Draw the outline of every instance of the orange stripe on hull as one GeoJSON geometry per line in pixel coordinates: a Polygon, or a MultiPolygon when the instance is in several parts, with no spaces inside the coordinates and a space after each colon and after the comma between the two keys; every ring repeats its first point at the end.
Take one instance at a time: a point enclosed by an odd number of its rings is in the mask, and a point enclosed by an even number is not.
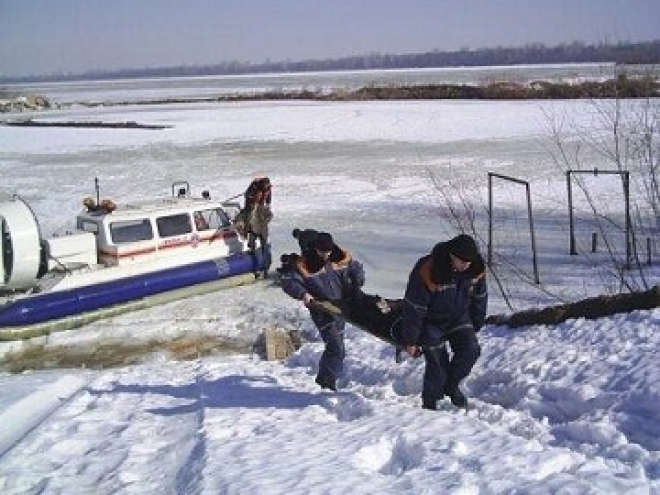
{"type": "Polygon", "coordinates": [[[184,240],[176,242],[164,243],[159,244],[158,247],[153,247],[145,248],[118,253],[105,250],[100,250],[100,254],[105,257],[119,259],[130,257],[134,257],[152,254],[158,251],[173,248],[179,248],[187,246],[196,247],[202,242],[206,241],[209,243],[218,240],[237,238],[238,236],[236,232],[219,232],[206,237],[202,236],[196,240],[184,240]]]}

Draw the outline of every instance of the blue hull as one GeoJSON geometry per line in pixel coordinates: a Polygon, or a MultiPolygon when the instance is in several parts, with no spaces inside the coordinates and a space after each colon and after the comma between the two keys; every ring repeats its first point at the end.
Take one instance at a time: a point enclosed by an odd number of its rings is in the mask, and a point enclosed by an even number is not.
{"type": "Polygon", "coordinates": [[[260,256],[243,253],[212,261],[206,261],[147,274],[124,278],[113,281],[56,292],[39,294],[12,302],[0,308],[0,327],[15,327],[36,324],[100,309],[168,291],[253,272],[257,272],[265,269],[265,260],[260,256]]]}

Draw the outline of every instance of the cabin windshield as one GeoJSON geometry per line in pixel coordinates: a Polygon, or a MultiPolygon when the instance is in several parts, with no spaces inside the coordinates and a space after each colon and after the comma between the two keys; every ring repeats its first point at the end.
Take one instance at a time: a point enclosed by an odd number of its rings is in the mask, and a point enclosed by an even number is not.
{"type": "Polygon", "coordinates": [[[153,230],[149,219],[139,219],[135,220],[110,222],[109,228],[112,242],[115,244],[129,243],[133,242],[144,241],[154,239],[153,230]]]}
{"type": "Polygon", "coordinates": [[[226,213],[220,208],[214,208],[212,209],[196,210],[193,215],[195,222],[196,228],[198,231],[209,230],[217,230],[228,227],[231,223],[226,213]]]}

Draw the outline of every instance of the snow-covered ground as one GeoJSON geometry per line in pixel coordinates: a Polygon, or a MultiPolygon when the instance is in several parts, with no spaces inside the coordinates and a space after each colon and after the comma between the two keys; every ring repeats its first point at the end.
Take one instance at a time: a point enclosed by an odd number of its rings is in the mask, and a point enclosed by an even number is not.
{"type": "MultiPolygon", "coordinates": [[[[537,326],[514,330],[489,325],[480,332],[483,353],[465,387],[473,405],[467,414],[447,408],[435,413],[419,408],[423,361],[411,359],[396,365],[391,347],[349,326],[347,369],[339,393],[322,392],[313,381],[322,347],[305,309],[268,280],[251,286],[204,295],[92,323],[76,330],[0,346],[1,355],[41,346],[96,346],[109,342],[135,342],[200,335],[251,342],[265,329],[300,330],[308,342],[285,362],[268,362],[247,354],[214,355],[181,362],[164,353],[149,356],[140,364],[110,369],[60,369],[0,375],[0,492],[9,494],[168,493],[228,494],[409,493],[660,493],[660,371],[658,364],[660,310],[641,311],[595,320],[572,320],[553,327],[537,326]]],[[[465,198],[471,206],[484,252],[487,238],[488,171],[531,182],[540,284],[534,284],[526,199],[518,186],[499,180],[495,189],[497,226],[493,238],[497,275],[505,289],[503,297],[491,276],[491,315],[567,301],[618,290],[618,279],[609,275],[609,254],[590,252],[591,232],[581,197],[576,198],[579,256],[569,256],[565,175],[553,161],[550,120],[592,127],[600,115],[591,102],[570,102],[269,102],[67,109],[35,116],[41,119],[127,121],[172,126],[164,130],[0,127],[0,192],[20,195],[33,207],[45,235],[69,225],[98,176],[102,195],[118,202],[149,195],[168,195],[172,181],[188,179],[196,192],[208,188],[215,197],[228,198],[240,193],[254,175],[268,175],[274,184],[273,244],[275,256],[295,250],[293,227],[327,229],[366,266],[368,292],[401,298],[409,270],[434,244],[454,234],[447,208],[465,198]]],[[[597,203],[616,219],[623,204],[619,177],[600,176],[588,179],[597,203]]],[[[580,147],[581,165],[608,168],[596,154],[580,147]]],[[[660,281],[656,262],[646,273],[650,286],[660,281]]],[[[572,147],[576,136],[567,133],[564,144],[572,147]]],[[[611,233],[615,249],[623,241],[611,233]]],[[[458,217],[472,217],[462,208],[458,217]]]]}

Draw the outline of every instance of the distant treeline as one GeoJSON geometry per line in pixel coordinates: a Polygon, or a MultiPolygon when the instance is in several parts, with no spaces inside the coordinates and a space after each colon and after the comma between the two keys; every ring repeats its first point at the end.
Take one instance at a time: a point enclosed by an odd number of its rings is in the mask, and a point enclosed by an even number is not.
{"type": "Polygon", "coordinates": [[[496,66],[531,64],[603,63],[613,63],[622,65],[639,64],[660,64],[660,40],[635,43],[602,43],[590,45],[578,42],[549,47],[539,43],[530,44],[520,47],[503,47],[443,52],[435,50],[430,52],[401,55],[386,55],[375,53],[334,59],[253,63],[234,61],[214,65],[132,69],[88,72],[83,74],[59,74],[10,78],[0,78],[0,83],[11,83],[108,79],[125,78],[200,76],[323,71],[385,69],[496,66]]]}

